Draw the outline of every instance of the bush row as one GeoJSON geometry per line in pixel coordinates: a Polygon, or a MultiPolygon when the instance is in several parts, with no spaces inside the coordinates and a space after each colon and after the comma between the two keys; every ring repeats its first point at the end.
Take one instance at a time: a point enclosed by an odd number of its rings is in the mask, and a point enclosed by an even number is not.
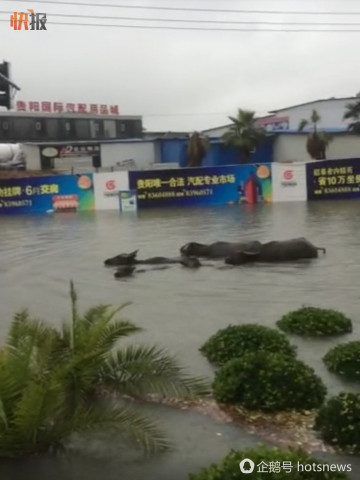
{"type": "MultiPolygon", "coordinates": [[[[315,428],[325,441],[341,447],[350,452],[360,452],[360,394],[343,393],[336,397],[330,398],[324,405],[327,390],[323,382],[313,369],[296,358],[296,350],[283,333],[273,328],[252,324],[232,325],[220,330],[209,338],[200,348],[203,355],[212,363],[218,367],[212,386],[215,399],[220,402],[238,404],[250,410],[260,410],[270,412],[293,410],[299,411],[317,409],[315,428]]],[[[287,333],[295,333],[299,335],[335,335],[352,332],[352,321],[339,312],[311,307],[303,307],[299,310],[286,314],[277,322],[277,326],[287,333]]],[[[324,356],[323,361],[329,370],[352,380],[360,380],[360,341],[336,346],[324,356]]]]}

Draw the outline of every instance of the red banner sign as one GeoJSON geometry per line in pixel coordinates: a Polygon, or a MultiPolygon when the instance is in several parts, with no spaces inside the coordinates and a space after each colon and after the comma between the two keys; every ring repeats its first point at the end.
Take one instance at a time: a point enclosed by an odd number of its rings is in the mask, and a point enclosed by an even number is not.
{"type": "Polygon", "coordinates": [[[32,112],[55,113],[73,113],[86,114],[115,115],[119,115],[119,110],[117,105],[105,105],[77,103],[68,103],[44,101],[38,102],[40,101],[16,101],[16,111],[32,112]]]}

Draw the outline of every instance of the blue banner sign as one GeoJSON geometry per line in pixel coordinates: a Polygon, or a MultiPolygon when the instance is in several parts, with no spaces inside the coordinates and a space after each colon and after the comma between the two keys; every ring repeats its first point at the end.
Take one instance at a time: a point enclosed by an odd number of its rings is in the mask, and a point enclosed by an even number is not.
{"type": "Polygon", "coordinates": [[[4,179],[0,180],[0,214],[17,214],[71,211],[94,210],[94,203],[93,174],[82,174],[80,175],[59,175],[35,177],[4,179]]]}
{"type": "Polygon", "coordinates": [[[271,164],[257,165],[249,164],[228,166],[191,168],[185,168],[162,170],[134,171],[129,172],[129,183],[130,189],[137,189],[138,208],[148,207],[214,205],[219,205],[245,203],[272,202],[272,194],[271,164]]]}
{"type": "Polygon", "coordinates": [[[308,200],[343,199],[356,198],[360,197],[360,159],[346,159],[342,160],[334,160],[314,162],[306,164],[306,169],[308,200]]]}

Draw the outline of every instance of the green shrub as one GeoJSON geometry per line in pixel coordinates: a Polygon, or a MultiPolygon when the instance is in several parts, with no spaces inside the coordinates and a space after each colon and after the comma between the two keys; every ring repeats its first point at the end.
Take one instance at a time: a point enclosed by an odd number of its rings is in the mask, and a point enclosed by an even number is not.
{"type": "Polygon", "coordinates": [[[314,307],[305,307],[305,306],[295,311],[292,311],[284,315],[281,319],[276,322],[277,326],[282,330],[287,333],[306,336],[323,336],[344,334],[352,332],[352,321],[340,312],[330,309],[325,309],[314,307]]]}
{"type": "Polygon", "coordinates": [[[265,351],[284,354],[290,356],[295,357],[296,353],[296,347],[292,346],[286,336],[275,329],[255,324],[245,324],[241,325],[231,325],[224,329],[220,330],[209,338],[200,349],[201,353],[204,354],[209,361],[215,364],[221,365],[232,359],[237,358],[250,351],[265,351]]]}
{"type": "Polygon", "coordinates": [[[239,451],[232,450],[217,464],[213,464],[207,468],[202,469],[196,473],[189,475],[189,480],[244,480],[245,477],[248,480],[350,480],[350,478],[346,473],[342,473],[331,471],[331,465],[321,462],[300,449],[281,449],[276,447],[268,448],[270,447],[258,446],[260,447],[246,449],[239,451]],[[244,474],[240,471],[239,465],[245,458],[254,461],[255,467],[252,473],[244,474]],[[305,471],[305,465],[308,470],[311,464],[312,471],[305,471]]]}
{"type": "Polygon", "coordinates": [[[329,399],[319,410],[315,421],[314,428],[319,431],[322,439],[331,444],[342,448],[350,453],[360,453],[360,394],[348,393],[343,392],[338,395],[329,399]]]}
{"type": "Polygon", "coordinates": [[[353,341],[347,343],[338,345],[330,350],[328,352],[323,358],[324,363],[331,372],[338,374],[349,380],[360,380],[360,341],[353,341]]]}
{"type": "Polygon", "coordinates": [[[326,395],[326,388],[321,380],[315,373],[313,369],[298,360],[278,354],[263,352],[249,353],[240,358],[231,360],[224,365],[216,372],[213,384],[214,396],[217,401],[227,403],[237,403],[251,410],[278,411],[291,409],[296,410],[305,410],[319,407],[323,402],[326,395]]]}

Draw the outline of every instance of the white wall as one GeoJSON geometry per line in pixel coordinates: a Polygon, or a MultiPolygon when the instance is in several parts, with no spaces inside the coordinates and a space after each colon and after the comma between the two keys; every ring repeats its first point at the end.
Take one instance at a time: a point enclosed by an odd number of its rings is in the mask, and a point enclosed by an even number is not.
{"type": "Polygon", "coordinates": [[[306,167],[304,163],[300,164],[280,164],[272,163],[272,168],[273,202],[307,201],[306,167]]]}
{"type": "MultiPolygon", "coordinates": [[[[307,135],[297,134],[279,134],[274,141],[274,162],[285,162],[290,161],[299,162],[310,161],[312,160],[308,154],[306,148],[307,135]]],[[[359,157],[360,159],[360,137],[349,135],[335,135],[332,141],[327,148],[326,155],[327,159],[341,159],[359,157]]]]}
{"type": "Polygon", "coordinates": [[[133,159],[135,161],[137,169],[145,169],[150,167],[156,160],[155,143],[151,141],[146,141],[144,142],[127,142],[121,143],[101,144],[100,148],[101,154],[101,159],[102,167],[116,167],[116,163],[125,160],[133,159]]]}
{"type": "Polygon", "coordinates": [[[280,134],[276,136],[274,143],[274,147],[273,157],[275,162],[302,162],[310,160],[309,156],[306,149],[306,144],[307,136],[302,134],[280,134]]]}
{"type": "Polygon", "coordinates": [[[119,190],[129,190],[129,180],[127,171],[120,171],[116,172],[103,172],[94,174],[95,210],[120,210],[119,198],[118,194],[119,190]]]}
{"type": "Polygon", "coordinates": [[[326,154],[327,159],[336,159],[356,157],[360,158],[360,137],[356,136],[344,135],[340,135],[335,137],[333,141],[329,145],[326,154]]]}
{"type": "Polygon", "coordinates": [[[309,119],[314,108],[318,113],[320,115],[321,119],[318,125],[323,128],[343,128],[347,126],[349,122],[342,119],[345,112],[345,104],[355,102],[350,98],[346,99],[338,100],[329,99],[329,100],[310,103],[309,104],[295,107],[278,111],[276,114],[280,116],[289,116],[289,128],[297,130],[302,119],[309,119]]]}
{"type": "Polygon", "coordinates": [[[32,145],[23,144],[22,147],[24,153],[26,158],[26,166],[27,170],[40,170],[41,168],[40,153],[40,149],[38,146],[32,145]]]}

